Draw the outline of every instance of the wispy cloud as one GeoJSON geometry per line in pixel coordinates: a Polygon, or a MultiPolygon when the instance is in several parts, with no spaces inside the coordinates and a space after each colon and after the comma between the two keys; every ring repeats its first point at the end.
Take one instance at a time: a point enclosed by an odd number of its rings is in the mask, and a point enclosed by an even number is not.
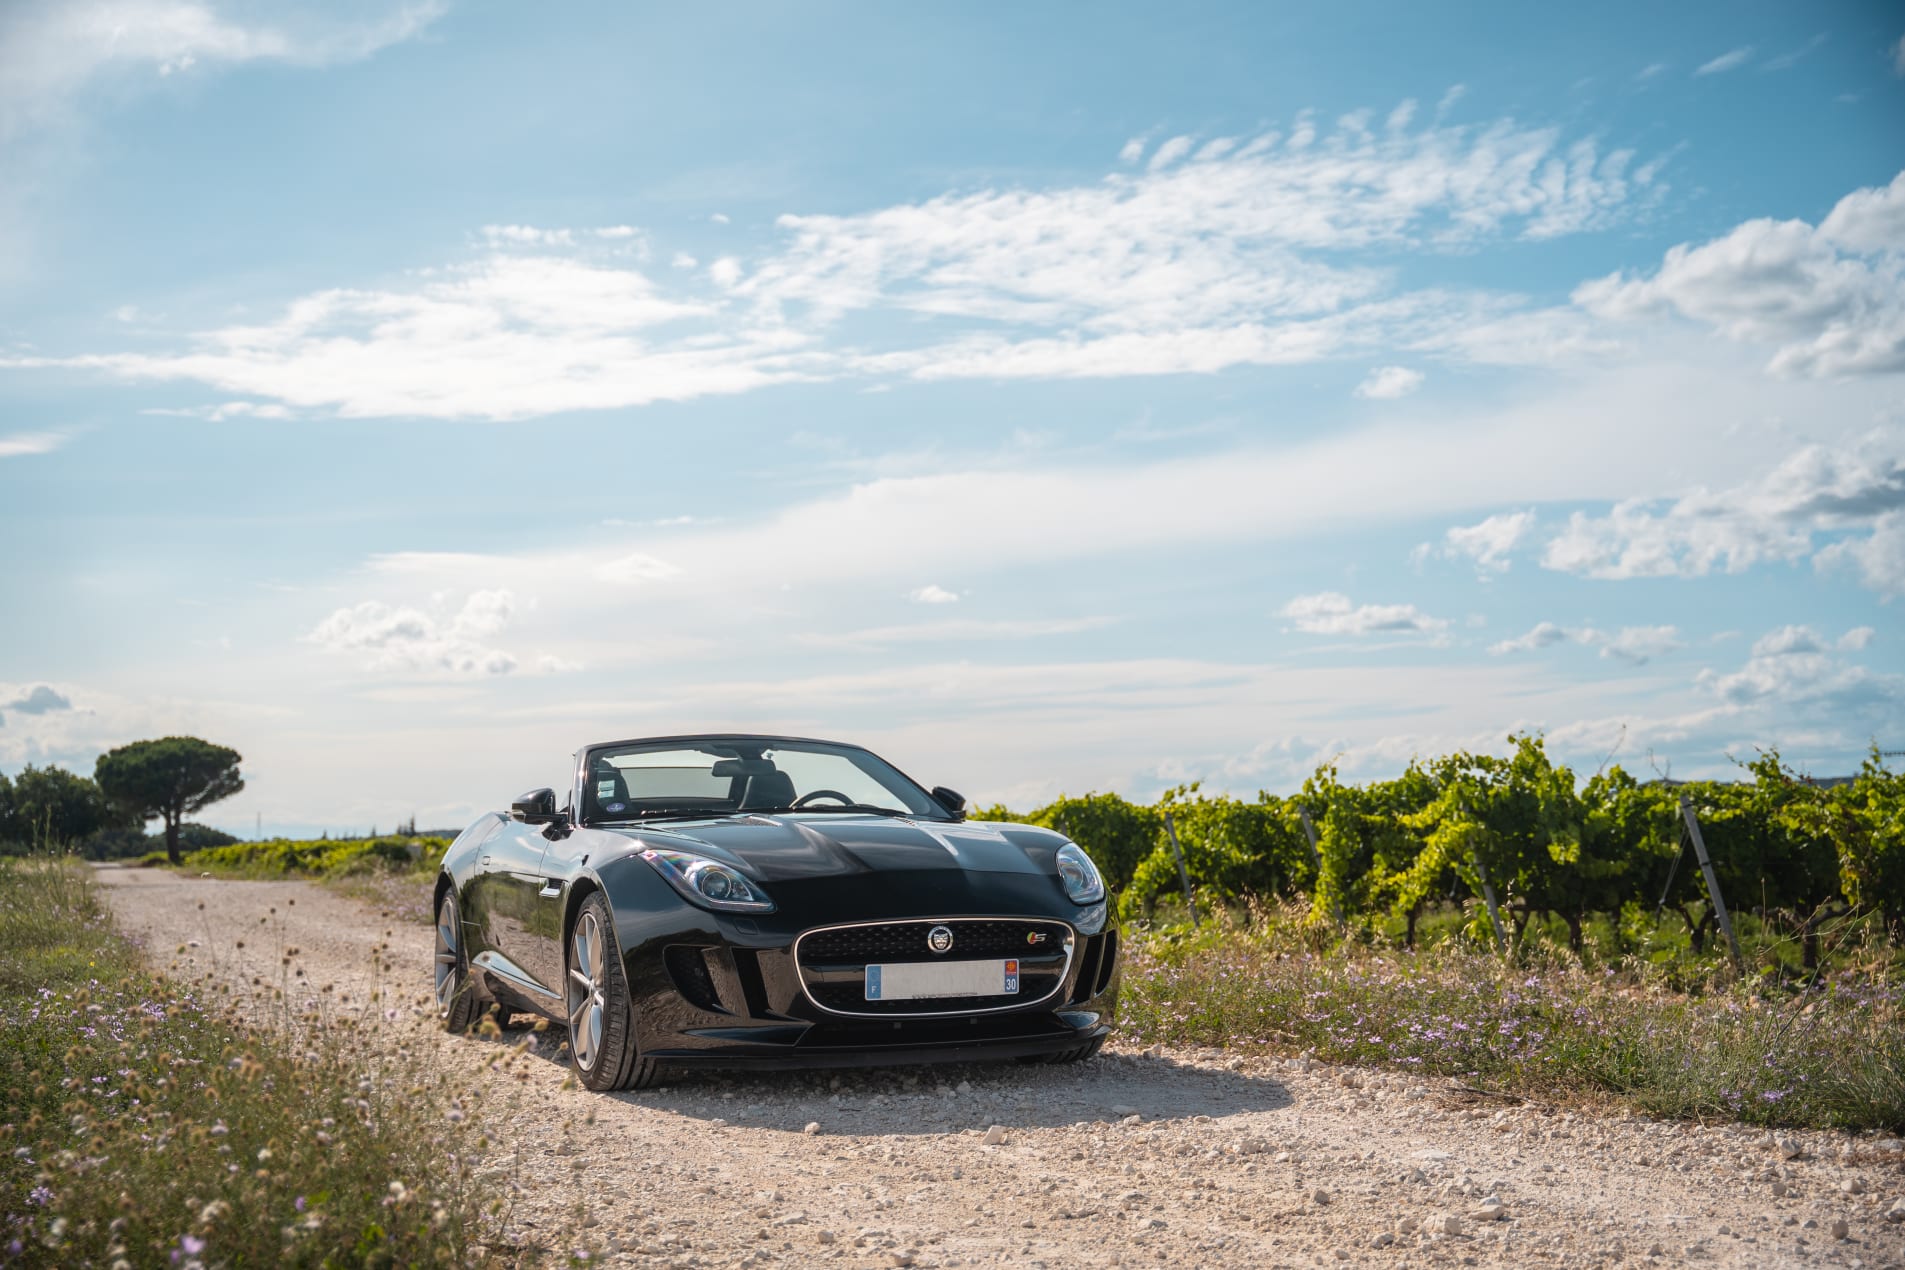
{"type": "Polygon", "coordinates": [[[1354,390],[1356,396],[1372,399],[1396,399],[1407,395],[1419,388],[1424,379],[1423,373],[1411,368],[1393,365],[1376,368],[1354,390]]]}
{"type": "MultiPolygon", "coordinates": [[[[848,215],[783,215],[778,245],[757,259],[727,253],[704,267],[677,251],[666,283],[629,264],[646,260],[647,238],[630,225],[585,230],[497,222],[482,229],[476,259],[375,286],[323,289],[293,301],[275,320],[202,332],[185,351],[0,356],[0,365],[81,367],[133,380],[193,381],[290,407],[349,415],[501,418],[640,405],[813,379],[1095,377],[1215,372],[1232,366],[1302,363],[1399,347],[1473,361],[1544,362],[1584,344],[1580,311],[1529,314],[1523,298],[1477,291],[1398,290],[1391,271],[1344,261],[1346,250],[1455,252],[1492,238],[1545,239],[1610,225],[1661,194],[1660,161],[1507,119],[1484,125],[1415,124],[1412,102],[1381,115],[1358,110],[1326,129],[1302,114],[1287,129],[1253,136],[1170,139],[1138,170],[1119,170],[1095,183],[1042,189],[986,189],[848,215]],[[906,312],[917,321],[878,323],[846,344],[835,329],[848,314],[906,312]]],[[[1387,365],[1363,386],[1365,396],[1398,397],[1421,383],[1420,370],[1387,365]]]]}
{"type": "Polygon", "coordinates": [[[1447,629],[1449,621],[1425,614],[1412,604],[1355,604],[1345,595],[1333,591],[1296,597],[1279,610],[1280,616],[1290,619],[1296,629],[1304,633],[1357,636],[1388,633],[1436,633],[1447,629]]]}
{"type": "Polygon", "coordinates": [[[39,432],[35,433],[17,433],[0,436],[0,459],[46,454],[60,448],[68,438],[62,433],[39,432]]]}
{"type": "Polygon", "coordinates": [[[1588,626],[1569,628],[1553,622],[1542,621],[1520,636],[1498,642],[1489,647],[1489,654],[1499,656],[1534,651],[1565,643],[1573,643],[1598,648],[1601,657],[1637,666],[1686,646],[1676,626],[1670,625],[1628,626],[1611,633],[1588,626]]]}
{"type": "Polygon", "coordinates": [[[1750,46],[1740,46],[1721,54],[1702,64],[1693,72],[1695,76],[1704,76],[1722,73],[1736,69],[1747,63],[1753,55],[1754,49],[1750,46]]]}
{"type": "Polygon", "coordinates": [[[113,73],[122,84],[129,73],[142,72],[155,78],[188,74],[210,67],[260,61],[316,66],[359,59],[419,34],[447,10],[447,0],[394,3],[371,18],[341,19],[324,7],[268,2],[237,7],[200,0],[23,0],[0,8],[0,141],[35,123],[56,116],[71,95],[97,77],[113,73]]]}
{"type": "Polygon", "coordinates": [[[960,598],[958,594],[936,584],[929,584],[909,592],[908,598],[915,603],[939,605],[957,602],[960,598]]]}

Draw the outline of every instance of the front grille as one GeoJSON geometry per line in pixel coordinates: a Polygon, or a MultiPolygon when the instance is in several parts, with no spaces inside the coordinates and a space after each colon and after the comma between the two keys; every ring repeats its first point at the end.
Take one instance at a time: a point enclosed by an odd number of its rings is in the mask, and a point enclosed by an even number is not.
{"type": "Polygon", "coordinates": [[[943,921],[919,921],[835,928],[812,933],[802,940],[799,957],[802,965],[850,963],[862,966],[870,962],[907,962],[1024,957],[1062,948],[1070,929],[1060,922],[1011,919],[958,919],[943,921]],[[927,945],[928,932],[941,924],[953,932],[953,946],[943,954],[934,954],[927,945]],[[1043,940],[1032,940],[1033,935],[1043,935],[1043,940]]]}
{"type": "Polygon", "coordinates": [[[1033,919],[945,919],[872,924],[826,929],[803,936],[797,945],[796,960],[803,987],[818,1005],[839,1013],[878,1016],[972,1013],[1034,1004],[1054,994],[1063,983],[1071,955],[1071,930],[1062,922],[1033,919]],[[865,967],[871,963],[889,964],[1017,958],[1021,966],[1018,994],[870,1001],[865,998],[865,967]],[[928,933],[939,925],[953,932],[952,946],[943,953],[933,953],[928,944],[928,933]]]}

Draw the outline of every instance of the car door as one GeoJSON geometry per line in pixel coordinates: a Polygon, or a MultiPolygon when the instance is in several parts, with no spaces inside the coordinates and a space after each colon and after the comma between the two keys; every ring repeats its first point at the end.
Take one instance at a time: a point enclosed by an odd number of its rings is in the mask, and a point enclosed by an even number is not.
{"type": "Polygon", "coordinates": [[[547,971],[548,958],[542,947],[551,937],[549,927],[559,920],[559,910],[552,920],[546,911],[552,905],[538,894],[543,888],[542,860],[549,844],[539,827],[511,820],[483,847],[478,863],[479,917],[484,948],[475,961],[513,985],[549,999],[560,997],[560,966],[553,975],[547,971]]]}
{"type": "Polygon", "coordinates": [[[587,859],[589,833],[577,834],[557,830],[545,837],[543,854],[538,862],[533,915],[525,922],[520,962],[529,974],[561,995],[566,993],[566,965],[562,921],[569,885],[587,859]]]}

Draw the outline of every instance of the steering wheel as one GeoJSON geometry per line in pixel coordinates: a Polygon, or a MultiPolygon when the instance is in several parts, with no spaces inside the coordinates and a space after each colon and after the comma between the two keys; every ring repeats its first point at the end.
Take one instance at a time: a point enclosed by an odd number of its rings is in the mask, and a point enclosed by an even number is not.
{"type": "Polygon", "coordinates": [[[790,805],[794,809],[800,809],[812,800],[824,797],[834,799],[844,805],[852,805],[854,800],[837,791],[826,789],[817,789],[809,792],[795,799],[790,805]]]}

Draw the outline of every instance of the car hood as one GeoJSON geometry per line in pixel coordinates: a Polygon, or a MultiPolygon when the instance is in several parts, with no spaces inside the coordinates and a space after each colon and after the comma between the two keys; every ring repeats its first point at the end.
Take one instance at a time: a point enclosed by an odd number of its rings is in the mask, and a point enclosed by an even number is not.
{"type": "Polygon", "coordinates": [[[712,820],[626,827],[604,830],[642,846],[686,850],[741,865],[747,873],[767,883],[885,872],[960,869],[971,873],[1054,874],[1054,854],[1067,838],[1036,826],[1005,823],[923,821],[879,816],[826,813],[821,814],[747,815],[712,820]]]}

